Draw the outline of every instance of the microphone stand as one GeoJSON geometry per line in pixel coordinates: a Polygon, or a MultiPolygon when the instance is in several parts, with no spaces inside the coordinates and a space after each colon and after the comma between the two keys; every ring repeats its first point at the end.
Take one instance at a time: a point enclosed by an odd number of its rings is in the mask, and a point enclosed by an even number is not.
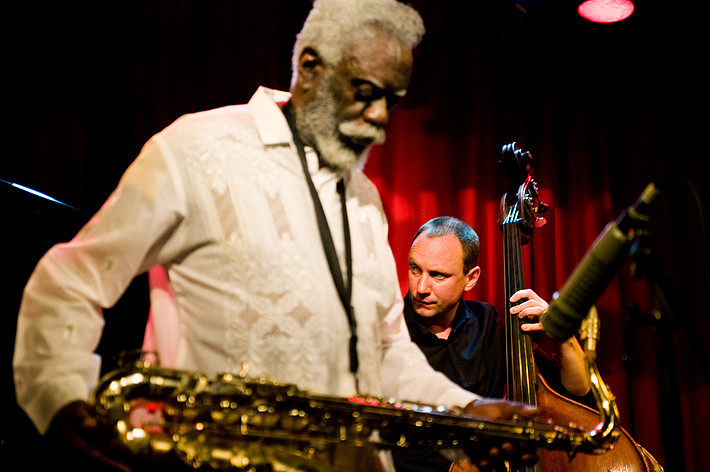
{"type": "Polygon", "coordinates": [[[685,468],[683,449],[684,434],[676,367],[676,360],[673,337],[678,328],[688,342],[692,351],[697,358],[706,378],[710,380],[710,362],[701,342],[692,328],[688,324],[686,319],[677,316],[678,313],[688,313],[683,307],[680,299],[672,288],[664,266],[657,253],[652,247],[647,231],[643,230],[636,234],[630,250],[632,264],[631,271],[636,279],[646,278],[654,296],[654,305],[652,309],[653,320],[659,340],[657,355],[659,410],[661,437],[664,447],[666,465],[682,472],[685,468]]]}

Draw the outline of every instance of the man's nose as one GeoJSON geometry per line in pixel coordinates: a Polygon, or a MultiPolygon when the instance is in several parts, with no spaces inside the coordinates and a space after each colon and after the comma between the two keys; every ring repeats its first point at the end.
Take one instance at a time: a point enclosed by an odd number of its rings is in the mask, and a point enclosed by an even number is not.
{"type": "Polygon", "coordinates": [[[426,274],[422,274],[419,279],[417,285],[417,290],[420,294],[423,293],[429,293],[430,289],[430,279],[426,274]]]}
{"type": "Polygon", "coordinates": [[[384,127],[388,124],[389,116],[389,111],[386,98],[385,96],[369,102],[363,113],[364,118],[369,122],[380,127],[384,127]]]}

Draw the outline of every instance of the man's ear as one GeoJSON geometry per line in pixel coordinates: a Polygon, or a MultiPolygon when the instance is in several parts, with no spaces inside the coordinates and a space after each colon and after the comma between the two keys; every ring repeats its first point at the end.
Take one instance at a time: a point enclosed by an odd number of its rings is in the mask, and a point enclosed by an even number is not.
{"type": "Polygon", "coordinates": [[[317,52],[312,48],[305,48],[299,57],[298,66],[298,77],[303,84],[308,84],[319,78],[323,68],[322,61],[317,52]]]}
{"type": "Polygon", "coordinates": [[[466,276],[466,283],[464,287],[464,291],[468,291],[472,289],[476,284],[481,274],[481,270],[478,265],[470,270],[466,276]]]}

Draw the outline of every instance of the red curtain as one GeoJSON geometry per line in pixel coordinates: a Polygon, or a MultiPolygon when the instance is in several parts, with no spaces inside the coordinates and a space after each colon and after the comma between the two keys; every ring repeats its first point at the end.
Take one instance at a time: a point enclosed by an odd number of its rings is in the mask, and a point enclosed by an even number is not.
{"type": "MultiPolygon", "coordinates": [[[[523,251],[527,284],[548,299],[559,289],[605,225],[636,200],[647,183],[671,179],[652,209],[649,233],[674,295],[680,300],[671,320],[664,312],[660,323],[651,313],[659,297],[646,278],[635,279],[630,258],[597,302],[603,327],[598,366],[617,398],[624,427],[670,470],[701,470],[704,466],[701,441],[708,412],[708,311],[703,297],[709,286],[706,222],[708,195],[701,175],[708,110],[706,80],[701,71],[703,10],[665,10],[641,1],[630,19],[615,25],[593,24],[576,16],[576,2],[484,0],[412,1],[424,18],[428,33],[418,51],[410,91],[393,117],[387,142],[372,153],[365,169],[380,191],[390,224],[390,238],[405,293],[408,246],[417,227],[434,216],[452,215],[471,223],[481,238],[481,281],[469,296],[503,306],[502,235],[498,224],[500,200],[510,181],[496,165],[502,145],[515,142],[533,154],[532,166],[549,212],[523,251]],[[671,397],[658,396],[664,384],[671,397]]],[[[146,139],[183,113],[246,101],[259,84],[287,90],[290,79],[290,47],[310,6],[310,1],[192,1],[123,2],[99,9],[61,4],[46,5],[40,10],[13,4],[4,20],[20,26],[25,36],[15,36],[16,27],[1,29],[4,56],[5,108],[0,179],[21,183],[92,213],[99,207],[146,139]]],[[[2,241],[16,275],[8,289],[8,313],[15,313],[21,287],[39,252],[74,225],[64,222],[43,229],[41,242],[22,235],[24,213],[16,212],[2,241]]],[[[124,348],[129,339],[126,312],[141,322],[145,300],[136,295],[137,302],[116,308],[125,316],[106,319],[123,334],[101,342],[105,350],[124,348]]],[[[12,342],[9,338],[3,356],[3,394],[12,402],[9,361],[12,342]]],[[[2,203],[5,208],[18,205],[11,195],[2,203]]],[[[554,341],[539,338],[546,347],[555,349],[554,341]]],[[[3,332],[14,333],[14,318],[3,332]]]]}

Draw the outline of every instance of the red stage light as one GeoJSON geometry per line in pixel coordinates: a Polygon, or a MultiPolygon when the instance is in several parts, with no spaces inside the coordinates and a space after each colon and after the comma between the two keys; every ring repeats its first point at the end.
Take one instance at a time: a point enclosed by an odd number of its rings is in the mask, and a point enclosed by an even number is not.
{"type": "Polygon", "coordinates": [[[617,22],[625,19],[631,15],[634,10],[634,4],[629,0],[587,0],[578,6],[578,12],[581,16],[590,21],[601,23],[608,23],[617,22]]]}

